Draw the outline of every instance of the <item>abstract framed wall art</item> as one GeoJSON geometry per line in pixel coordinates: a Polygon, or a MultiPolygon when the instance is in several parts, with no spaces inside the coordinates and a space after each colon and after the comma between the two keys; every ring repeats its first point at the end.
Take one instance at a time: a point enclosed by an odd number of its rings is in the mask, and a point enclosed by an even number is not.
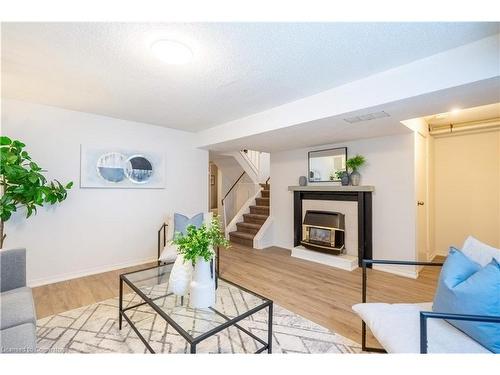
{"type": "Polygon", "coordinates": [[[81,145],[80,188],[143,188],[160,189],[165,187],[165,166],[164,155],[159,152],[145,151],[105,147],[98,147],[81,145]]]}

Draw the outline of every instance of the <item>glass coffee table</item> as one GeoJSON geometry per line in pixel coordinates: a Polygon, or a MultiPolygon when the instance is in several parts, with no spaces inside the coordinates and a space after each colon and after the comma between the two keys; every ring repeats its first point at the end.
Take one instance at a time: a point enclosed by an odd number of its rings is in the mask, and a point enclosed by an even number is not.
{"type": "Polygon", "coordinates": [[[155,353],[151,346],[127,314],[128,311],[144,305],[149,305],[161,318],[187,341],[190,346],[190,353],[196,353],[197,344],[230,327],[234,327],[252,338],[259,345],[263,345],[254,353],[272,352],[272,335],[273,301],[220,277],[217,279],[216,302],[213,306],[205,309],[196,309],[189,307],[189,295],[185,297],[180,297],[168,292],[168,282],[173,263],[169,263],[120,275],[119,302],[119,329],[122,329],[122,319],[126,320],[132,329],[139,337],[149,351],[155,353]],[[266,308],[268,309],[267,328],[267,342],[237,323],[266,308]],[[141,302],[129,306],[123,307],[123,283],[130,287],[140,298],[141,302]]]}

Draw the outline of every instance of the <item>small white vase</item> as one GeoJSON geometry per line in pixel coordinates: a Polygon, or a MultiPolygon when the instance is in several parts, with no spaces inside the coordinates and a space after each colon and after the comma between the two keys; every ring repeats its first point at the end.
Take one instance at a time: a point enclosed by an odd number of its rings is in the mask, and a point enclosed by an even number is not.
{"type": "Polygon", "coordinates": [[[189,303],[192,308],[207,308],[215,304],[215,270],[211,273],[211,265],[210,261],[205,261],[202,257],[198,257],[195,264],[192,280],[190,286],[190,296],[189,303]]]}
{"type": "Polygon", "coordinates": [[[171,271],[169,279],[168,292],[171,292],[179,296],[184,296],[188,294],[193,271],[192,262],[190,261],[185,261],[183,255],[178,255],[175,261],[171,271]]]}
{"type": "Polygon", "coordinates": [[[359,185],[361,176],[359,172],[355,171],[353,171],[350,175],[350,179],[352,186],[357,186],[359,185]]]}

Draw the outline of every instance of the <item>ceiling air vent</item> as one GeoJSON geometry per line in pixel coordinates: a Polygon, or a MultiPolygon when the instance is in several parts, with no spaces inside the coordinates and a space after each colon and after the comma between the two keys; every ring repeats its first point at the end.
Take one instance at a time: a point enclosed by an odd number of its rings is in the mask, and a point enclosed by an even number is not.
{"type": "Polygon", "coordinates": [[[355,123],[365,121],[367,121],[380,118],[389,117],[390,117],[390,115],[384,111],[379,111],[381,112],[376,112],[370,113],[363,115],[346,118],[344,120],[349,123],[355,123]]]}

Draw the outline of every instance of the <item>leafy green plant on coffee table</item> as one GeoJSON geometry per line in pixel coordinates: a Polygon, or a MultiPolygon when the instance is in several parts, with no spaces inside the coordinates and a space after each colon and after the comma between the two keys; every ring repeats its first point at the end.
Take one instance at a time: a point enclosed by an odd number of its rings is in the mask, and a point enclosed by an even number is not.
{"type": "Polygon", "coordinates": [[[37,213],[37,206],[41,207],[47,204],[53,204],[64,201],[67,196],[67,190],[72,187],[73,181],[64,185],[56,180],[48,182],[43,174],[44,170],[33,161],[27,151],[24,150],[26,145],[18,140],[12,140],[8,137],[0,136],[0,185],[2,193],[0,200],[0,248],[2,248],[6,235],[4,232],[4,223],[10,219],[13,213],[22,208],[26,208],[26,219],[37,213]]]}
{"type": "Polygon", "coordinates": [[[353,156],[355,157],[350,158],[346,161],[346,165],[348,169],[354,172],[358,170],[359,168],[365,164],[366,160],[364,156],[357,154],[359,155],[353,156]]]}
{"type": "Polygon", "coordinates": [[[172,242],[178,246],[178,252],[183,256],[185,260],[191,260],[194,265],[198,257],[202,257],[206,261],[210,261],[214,256],[213,249],[219,246],[229,247],[229,243],[220,229],[220,223],[218,217],[214,217],[208,227],[204,223],[201,227],[197,228],[193,225],[189,225],[187,228],[187,232],[185,235],[179,232],[176,233],[172,242]]]}

